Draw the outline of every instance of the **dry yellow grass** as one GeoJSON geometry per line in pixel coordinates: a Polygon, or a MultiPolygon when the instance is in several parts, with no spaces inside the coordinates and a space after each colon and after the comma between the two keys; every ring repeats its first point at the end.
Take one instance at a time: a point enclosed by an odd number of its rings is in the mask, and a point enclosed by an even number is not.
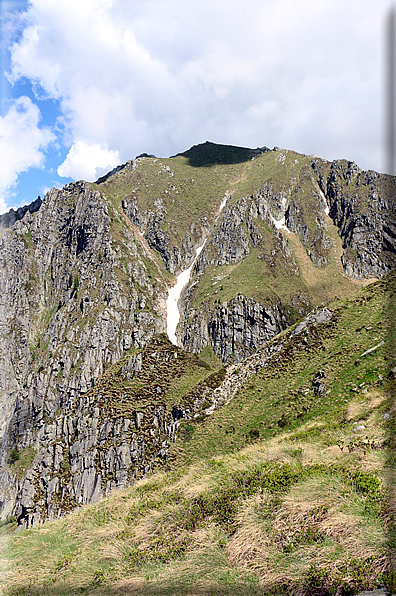
{"type": "MultiPolygon", "coordinates": [[[[295,440],[290,432],[248,446],[236,453],[216,457],[172,473],[149,476],[127,490],[114,492],[98,504],[85,507],[45,526],[13,537],[10,551],[2,558],[12,562],[3,575],[11,591],[18,586],[32,586],[29,596],[47,595],[48,587],[58,596],[75,594],[81,590],[90,595],[161,595],[199,596],[215,594],[265,594],[286,582],[294,582],[294,596],[299,594],[299,583],[313,563],[330,575],[344,574],[347,582],[350,573],[349,560],[357,557],[365,560],[372,555],[378,563],[378,570],[386,568],[386,534],[383,521],[367,509],[367,498],[359,494],[341,475],[321,473],[298,481],[285,493],[273,493],[263,490],[239,500],[234,531],[230,533],[210,516],[194,528],[183,527],[184,514],[199,495],[216,494],[238,473],[250,471],[266,462],[298,469],[317,464],[348,466],[364,471],[373,470],[384,478],[384,451],[341,450],[337,443],[352,440],[354,436],[350,428],[333,434],[334,443],[327,445],[317,440],[295,440]],[[180,555],[142,560],[140,565],[128,554],[138,552],[149,556],[155,544],[161,550],[181,544],[187,539],[187,547],[180,555]]],[[[368,417],[365,424],[374,437],[383,438],[383,422],[377,411],[384,399],[381,394],[358,395],[348,410],[355,420],[363,407],[368,417]]],[[[299,433],[316,427],[327,428],[320,419],[299,427],[299,433]]]]}

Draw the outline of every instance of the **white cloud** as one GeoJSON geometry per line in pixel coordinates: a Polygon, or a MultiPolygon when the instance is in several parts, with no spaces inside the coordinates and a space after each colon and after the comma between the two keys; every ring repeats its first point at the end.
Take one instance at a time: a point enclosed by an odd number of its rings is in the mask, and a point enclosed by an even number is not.
{"type": "Polygon", "coordinates": [[[362,167],[379,167],[380,142],[381,36],[388,0],[276,0],[202,0],[193,3],[182,0],[153,0],[149,2],[116,0],[31,0],[25,19],[26,25],[21,37],[12,47],[11,81],[27,76],[48,96],[60,100],[67,129],[66,139],[73,148],[59,170],[73,177],[92,177],[95,165],[91,160],[97,150],[99,167],[117,153],[121,163],[144,151],[166,156],[205,140],[252,146],[279,145],[329,158],[344,156],[357,160],[362,167]]]}
{"type": "Polygon", "coordinates": [[[58,175],[64,177],[70,177],[76,179],[82,179],[92,182],[105,173],[113,168],[120,163],[120,158],[117,151],[109,151],[106,147],[102,147],[97,144],[89,144],[83,141],[76,141],[72,146],[64,162],[58,168],[58,175]]]}
{"type": "Polygon", "coordinates": [[[6,115],[0,118],[0,162],[1,166],[0,189],[0,212],[4,213],[7,209],[7,198],[12,196],[12,189],[17,182],[18,175],[32,167],[42,167],[44,162],[44,151],[55,137],[48,128],[38,126],[41,118],[39,108],[26,96],[22,96],[12,102],[6,115]]]}

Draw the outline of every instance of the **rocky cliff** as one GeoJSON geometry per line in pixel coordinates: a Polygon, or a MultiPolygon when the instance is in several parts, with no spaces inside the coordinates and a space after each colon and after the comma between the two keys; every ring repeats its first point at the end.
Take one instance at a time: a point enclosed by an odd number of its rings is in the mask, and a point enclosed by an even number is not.
{"type": "Polygon", "coordinates": [[[34,213],[38,211],[42,203],[40,195],[36,200],[29,204],[18,208],[17,210],[11,209],[6,213],[0,215],[0,233],[4,230],[13,226],[15,222],[21,220],[27,212],[34,213]]]}
{"type": "Polygon", "coordinates": [[[317,159],[312,162],[312,168],[327,199],[330,209],[329,214],[337,227],[343,243],[342,263],[346,273],[349,277],[360,279],[372,277],[380,277],[396,266],[395,253],[396,223],[395,216],[396,208],[395,201],[396,191],[395,178],[372,171],[361,171],[354,162],[339,160],[329,164],[317,159]]]}
{"type": "Polygon", "coordinates": [[[15,218],[4,218],[0,241],[0,322],[2,338],[0,376],[0,503],[2,515],[15,514],[21,524],[31,525],[97,499],[114,488],[125,486],[154,466],[171,464],[178,420],[207,410],[225,375],[221,364],[232,365],[265,348],[266,342],[321,303],[356,291],[356,280],[382,276],[395,264],[395,178],[362,171],[348,161],[327,162],[283,150],[249,150],[204,144],[168,160],[144,155],[119,167],[92,185],[81,181],[49,192],[41,203],[23,209],[15,218]],[[166,327],[166,297],[176,275],[192,263],[196,249],[207,240],[180,300],[181,321],[177,331],[180,348],[174,347],[161,335],[166,327]]]}
{"type": "Polygon", "coordinates": [[[0,499],[6,510],[10,509],[9,489],[16,490],[16,485],[11,482],[7,465],[11,452],[20,453],[29,448],[37,450],[51,438],[53,425],[59,424],[59,413],[72,411],[80,395],[88,391],[110,365],[118,361],[131,345],[142,346],[164,328],[163,311],[164,290],[160,283],[156,289],[142,257],[143,251],[125,224],[113,234],[114,220],[112,207],[89,184],[82,182],[65,186],[61,191],[54,189],[46,196],[40,209],[33,216],[28,209],[22,219],[3,232],[0,242],[2,264],[0,271],[1,305],[1,407],[0,429],[2,444],[1,454],[3,495],[0,499]]]}

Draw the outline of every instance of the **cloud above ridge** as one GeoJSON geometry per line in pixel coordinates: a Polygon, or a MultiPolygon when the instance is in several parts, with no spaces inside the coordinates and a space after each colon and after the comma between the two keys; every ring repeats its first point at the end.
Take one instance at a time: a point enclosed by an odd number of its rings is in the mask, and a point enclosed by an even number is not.
{"type": "Polygon", "coordinates": [[[120,163],[120,158],[117,151],[110,151],[105,147],[95,144],[91,145],[82,141],[76,141],[72,146],[64,162],[58,168],[58,174],[63,177],[72,177],[76,179],[81,179],[92,182],[96,180],[102,175],[106,173],[120,163]]]}
{"type": "MultiPolygon", "coordinates": [[[[301,0],[297,3],[291,0],[202,1],[194,3],[177,0],[153,0],[146,2],[115,0],[32,0],[26,14],[24,30],[11,49],[11,82],[26,77],[35,84],[39,94],[60,101],[65,144],[72,148],[57,173],[77,178],[96,175],[92,159],[98,157],[98,168],[115,165],[114,159],[123,162],[144,151],[166,157],[205,140],[255,147],[279,145],[329,158],[344,157],[354,159],[363,167],[380,167],[380,30],[383,23],[377,7],[369,0],[301,0]]],[[[389,2],[378,0],[384,11],[389,2]]]]}
{"type": "Polygon", "coordinates": [[[12,101],[6,115],[0,118],[0,145],[1,165],[0,188],[0,214],[8,210],[7,204],[8,198],[12,195],[13,189],[17,183],[18,175],[32,167],[42,168],[45,157],[44,153],[48,146],[55,138],[54,134],[47,128],[38,126],[42,116],[37,106],[26,96],[22,96],[16,100],[12,101]]]}

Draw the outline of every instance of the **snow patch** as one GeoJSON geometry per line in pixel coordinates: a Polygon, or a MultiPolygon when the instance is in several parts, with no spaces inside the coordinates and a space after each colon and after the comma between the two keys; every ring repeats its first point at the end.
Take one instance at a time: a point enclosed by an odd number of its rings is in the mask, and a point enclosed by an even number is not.
{"type": "MultiPolygon", "coordinates": [[[[189,282],[192,269],[204,247],[208,238],[206,238],[202,245],[197,249],[195,257],[190,267],[179,274],[176,278],[176,284],[169,289],[168,297],[166,302],[167,312],[167,334],[172,344],[177,345],[176,329],[180,319],[180,313],[178,305],[178,301],[181,295],[182,290],[189,282]]],[[[221,213],[228,199],[229,195],[226,195],[219,208],[219,214],[221,213]]]]}
{"type": "Polygon", "coordinates": [[[172,343],[177,346],[176,329],[180,319],[180,312],[178,307],[178,303],[182,290],[189,281],[192,269],[207,240],[207,238],[197,250],[195,258],[189,268],[180,273],[177,277],[177,281],[175,285],[169,289],[168,298],[166,302],[167,308],[167,335],[172,343]]]}
{"type": "Polygon", "coordinates": [[[329,210],[330,212],[329,206],[327,202],[326,198],[324,194],[320,189],[319,191],[320,195],[324,203],[324,211],[326,215],[329,215],[329,210]]]}
{"type": "Polygon", "coordinates": [[[229,196],[227,193],[221,204],[220,205],[219,210],[219,214],[220,214],[224,207],[226,203],[229,196]]]}
{"type": "Polygon", "coordinates": [[[271,219],[277,230],[282,229],[290,233],[290,231],[286,225],[285,222],[285,215],[282,219],[278,220],[277,220],[270,214],[271,219]]]}

